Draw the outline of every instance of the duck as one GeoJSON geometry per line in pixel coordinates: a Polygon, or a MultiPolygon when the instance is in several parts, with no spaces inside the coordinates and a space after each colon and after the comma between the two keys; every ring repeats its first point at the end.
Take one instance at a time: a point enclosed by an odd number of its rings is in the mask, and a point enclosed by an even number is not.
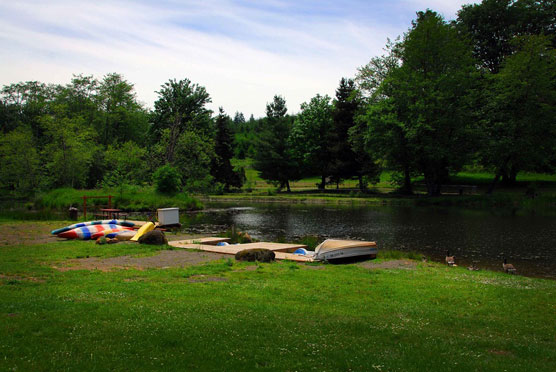
{"type": "Polygon", "coordinates": [[[480,270],[474,263],[466,268],[469,270],[470,271],[478,271],[480,270]]]}
{"type": "Polygon", "coordinates": [[[508,264],[506,258],[504,258],[503,265],[502,265],[505,272],[511,274],[515,274],[517,270],[516,269],[512,264],[508,264]]]}
{"type": "Polygon", "coordinates": [[[450,256],[450,254],[448,250],[446,253],[446,257],[445,259],[446,263],[450,266],[458,266],[455,263],[455,256],[450,256]]]}

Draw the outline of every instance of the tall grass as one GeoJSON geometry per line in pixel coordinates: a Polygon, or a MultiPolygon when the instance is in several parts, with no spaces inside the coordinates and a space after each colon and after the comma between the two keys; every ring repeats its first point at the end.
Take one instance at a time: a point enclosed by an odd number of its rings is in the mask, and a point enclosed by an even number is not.
{"type": "MultiPolygon", "coordinates": [[[[83,196],[103,196],[112,195],[112,206],[119,209],[138,211],[146,211],[159,208],[172,207],[177,207],[184,210],[198,210],[203,208],[202,203],[197,199],[185,193],[178,193],[174,195],[161,194],[157,192],[151,187],[142,187],[128,186],[124,190],[118,189],[105,189],[83,190],[68,188],[62,188],[49,191],[38,195],[34,202],[35,209],[46,209],[65,210],[71,206],[80,207],[83,205],[83,196]]],[[[109,203],[107,198],[100,198],[96,199],[87,199],[87,208],[93,208],[101,206],[105,206],[109,203]]]]}

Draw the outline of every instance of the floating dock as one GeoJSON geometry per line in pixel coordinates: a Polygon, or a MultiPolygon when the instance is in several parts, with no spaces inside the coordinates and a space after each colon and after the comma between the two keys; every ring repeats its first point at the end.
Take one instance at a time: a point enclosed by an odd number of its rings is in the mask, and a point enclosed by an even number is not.
{"type": "Polygon", "coordinates": [[[246,249],[267,249],[273,251],[275,254],[275,258],[279,260],[288,260],[300,262],[313,262],[313,258],[291,253],[300,248],[306,248],[306,245],[298,244],[290,244],[266,242],[261,242],[222,246],[218,246],[215,244],[222,242],[229,242],[230,238],[218,238],[210,237],[208,238],[203,238],[175,241],[170,241],[168,244],[176,248],[191,249],[195,249],[209,252],[233,255],[246,249]]]}

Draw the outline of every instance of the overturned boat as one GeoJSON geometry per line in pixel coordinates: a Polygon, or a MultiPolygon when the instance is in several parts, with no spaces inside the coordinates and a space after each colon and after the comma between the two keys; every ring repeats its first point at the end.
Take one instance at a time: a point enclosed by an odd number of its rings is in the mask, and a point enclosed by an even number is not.
{"type": "Polygon", "coordinates": [[[376,242],[362,241],[349,240],[327,239],[315,248],[314,257],[313,255],[314,260],[331,260],[344,258],[363,257],[375,258],[378,251],[376,246],[376,242]]]}

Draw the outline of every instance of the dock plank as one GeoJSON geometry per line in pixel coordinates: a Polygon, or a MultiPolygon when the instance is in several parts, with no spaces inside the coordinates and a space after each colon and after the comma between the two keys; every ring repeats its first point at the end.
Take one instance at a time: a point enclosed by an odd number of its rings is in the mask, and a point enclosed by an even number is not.
{"type": "Polygon", "coordinates": [[[217,243],[224,242],[228,242],[228,244],[231,240],[230,238],[220,237],[204,237],[200,238],[184,240],[179,241],[185,244],[197,244],[212,245],[216,245],[217,243]]]}
{"type": "Polygon", "coordinates": [[[219,246],[204,244],[198,244],[192,243],[191,240],[171,241],[167,244],[177,248],[190,249],[196,249],[209,252],[233,255],[245,249],[254,249],[258,248],[265,249],[270,249],[274,251],[276,259],[283,260],[288,260],[300,262],[312,262],[313,258],[300,255],[295,255],[282,250],[294,250],[298,248],[304,248],[307,246],[296,244],[268,243],[270,242],[251,243],[235,245],[219,246]]]}

